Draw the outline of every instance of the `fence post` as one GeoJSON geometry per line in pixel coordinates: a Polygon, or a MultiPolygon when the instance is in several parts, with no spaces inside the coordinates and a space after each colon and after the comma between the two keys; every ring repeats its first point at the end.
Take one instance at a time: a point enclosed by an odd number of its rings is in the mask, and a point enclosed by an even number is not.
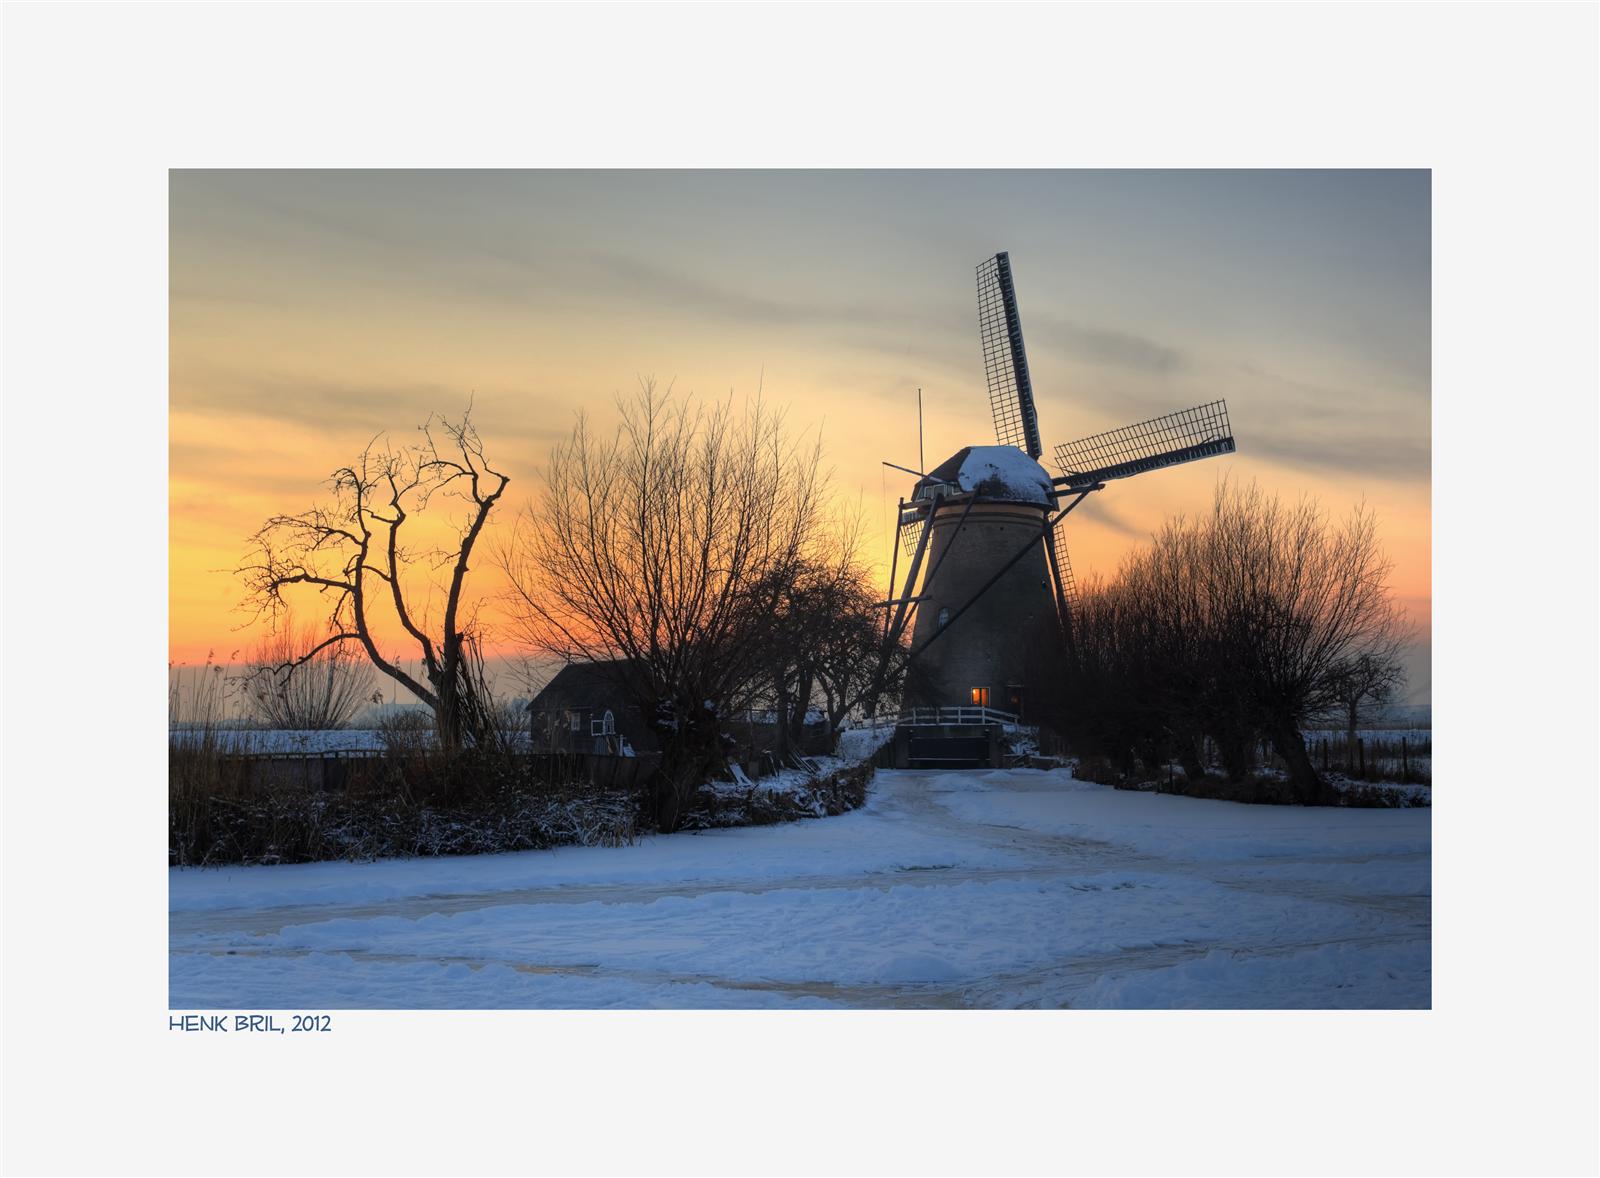
{"type": "Polygon", "coordinates": [[[1401,739],[1402,749],[1402,781],[1408,780],[1409,776],[1409,764],[1407,738],[1403,735],[1401,739]]]}
{"type": "Polygon", "coordinates": [[[1365,758],[1365,742],[1364,738],[1358,738],[1359,774],[1364,780],[1366,775],[1365,758]]]}

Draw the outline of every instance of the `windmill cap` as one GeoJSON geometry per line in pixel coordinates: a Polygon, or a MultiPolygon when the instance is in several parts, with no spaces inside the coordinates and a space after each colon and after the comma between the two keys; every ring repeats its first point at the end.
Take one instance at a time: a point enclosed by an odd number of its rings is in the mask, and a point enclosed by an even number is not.
{"type": "Polygon", "coordinates": [[[963,493],[975,493],[984,498],[1051,506],[1052,479],[1042,466],[1015,446],[966,446],[940,464],[915,486],[912,498],[926,498],[936,483],[952,484],[963,493]]]}

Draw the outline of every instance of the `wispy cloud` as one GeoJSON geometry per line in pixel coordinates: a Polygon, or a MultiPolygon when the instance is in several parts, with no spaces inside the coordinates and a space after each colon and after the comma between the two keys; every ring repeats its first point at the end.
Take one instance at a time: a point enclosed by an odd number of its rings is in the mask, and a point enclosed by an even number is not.
{"type": "Polygon", "coordinates": [[[1428,428],[1429,400],[1405,389],[1378,388],[1354,389],[1309,382],[1249,365],[1237,368],[1243,379],[1232,417],[1242,448],[1282,465],[1404,481],[1427,481],[1431,475],[1431,440],[1428,428]]]}
{"type": "Polygon", "coordinates": [[[1096,365],[1130,369],[1142,373],[1165,374],[1175,373],[1187,367],[1187,359],[1180,349],[1139,334],[1095,326],[1069,320],[1033,315],[1024,310],[1022,314],[1025,338],[1033,345],[1058,348],[1067,358],[1096,365]]]}
{"type": "Polygon", "coordinates": [[[922,318],[890,305],[843,301],[796,300],[774,297],[758,284],[748,281],[736,286],[709,281],[684,269],[668,269],[638,258],[596,252],[588,257],[594,268],[616,284],[606,283],[605,291],[657,306],[694,312],[713,318],[739,322],[781,325],[882,326],[919,324],[922,318]]]}
{"type": "Polygon", "coordinates": [[[1149,529],[1133,526],[1120,514],[1106,505],[1102,496],[1091,496],[1073,517],[1069,518],[1069,524],[1081,514],[1083,518],[1078,522],[1096,524],[1128,538],[1143,541],[1148,539],[1150,534],[1149,529]]]}
{"type": "Polygon", "coordinates": [[[1249,426],[1242,433],[1241,449],[1283,465],[1358,476],[1374,476],[1397,481],[1427,481],[1431,473],[1431,450],[1424,442],[1401,436],[1374,437],[1353,427],[1339,434],[1324,430],[1314,437],[1307,437],[1281,425],[1249,426]]]}
{"type": "MultiPolygon", "coordinates": [[[[361,443],[382,432],[400,445],[414,440],[414,431],[432,415],[457,416],[471,405],[480,428],[489,414],[493,417],[491,460],[498,455],[518,454],[540,462],[550,447],[569,433],[573,419],[570,406],[563,405],[558,413],[541,416],[527,414],[522,407],[535,398],[519,393],[517,412],[494,412],[491,397],[475,396],[475,391],[427,381],[367,382],[343,381],[312,373],[242,370],[206,365],[174,372],[173,408],[216,418],[220,424],[253,419],[333,438],[360,439],[361,443]]],[[[221,447],[174,443],[171,449],[172,470],[188,470],[191,462],[217,469],[226,462],[221,447]]],[[[354,454],[323,450],[346,462],[354,454]]]]}

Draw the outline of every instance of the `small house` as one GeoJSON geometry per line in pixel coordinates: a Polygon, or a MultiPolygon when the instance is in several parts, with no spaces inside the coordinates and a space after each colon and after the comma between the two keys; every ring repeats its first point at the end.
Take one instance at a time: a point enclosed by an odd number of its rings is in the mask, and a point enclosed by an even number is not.
{"type": "Polygon", "coordinates": [[[533,749],[545,752],[572,752],[627,755],[658,750],[658,743],[643,714],[626,689],[627,676],[634,673],[630,660],[612,660],[599,662],[570,664],[560,670],[528,705],[533,749]]]}

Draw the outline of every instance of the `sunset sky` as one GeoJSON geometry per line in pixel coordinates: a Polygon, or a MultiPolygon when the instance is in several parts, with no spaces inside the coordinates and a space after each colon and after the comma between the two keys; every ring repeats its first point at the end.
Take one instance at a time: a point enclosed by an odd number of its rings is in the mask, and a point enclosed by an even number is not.
{"type": "Polygon", "coordinates": [[[1338,514],[1362,499],[1378,513],[1398,596],[1421,628],[1407,696],[1430,699],[1430,180],[1427,172],[172,172],[170,227],[170,657],[189,664],[249,645],[234,568],[267,515],[309,507],[328,474],[383,429],[402,441],[432,411],[457,414],[468,404],[517,506],[533,495],[552,444],[567,434],[579,409],[610,421],[614,397],[650,375],[682,392],[763,396],[786,407],[796,429],[820,427],[838,491],[866,510],[886,575],[894,505],[911,481],[880,462],[917,465],[916,388],[922,387],[929,465],[963,445],[993,443],[976,323],[974,267],[997,250],[1010,250],[1045,446],[1216,398],[1228,399],[1238,454],[1112,484],[1074,513],[1067,538],[1076,574],[1106,573],[1169,515],[1204,508],[1219,476],[1256,481],[1289,497],[1310,493],[1338,514]]]}

